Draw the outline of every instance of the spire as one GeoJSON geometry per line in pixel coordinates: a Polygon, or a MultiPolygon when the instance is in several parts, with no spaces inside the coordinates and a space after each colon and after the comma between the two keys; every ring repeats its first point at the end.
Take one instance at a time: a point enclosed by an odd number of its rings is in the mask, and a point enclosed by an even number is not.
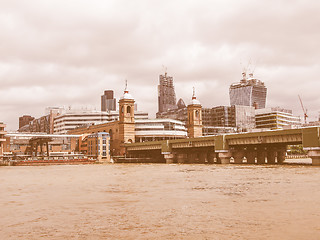
{"type": "Polygon", "coordinates": [[[128,82],[126,78],[125,83],[125,88],[124,93],[129,93],[128,89],[127,88],[128,82]]]}
{"type": "Polygon", "coordinates": [[[192,105],[201,105],[199,101],[196,99],[195,88],[194,86],[193,88],[193,94],[192,99],[190,103],[192,105]]]}
{"type": "Polygon", "coordinates": [[[193,94],[192,99],[196,99],[195,91],[195,87],[193,87],[193,94]]]}

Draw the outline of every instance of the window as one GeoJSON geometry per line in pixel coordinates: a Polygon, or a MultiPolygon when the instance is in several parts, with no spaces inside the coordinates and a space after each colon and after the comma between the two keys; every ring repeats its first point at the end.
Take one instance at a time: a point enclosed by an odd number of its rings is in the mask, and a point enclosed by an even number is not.
{"type": "Polygon", "coordinates": [[[131,107],[129,106],[127,106],[127,113],[131,113],[131,107]]]}

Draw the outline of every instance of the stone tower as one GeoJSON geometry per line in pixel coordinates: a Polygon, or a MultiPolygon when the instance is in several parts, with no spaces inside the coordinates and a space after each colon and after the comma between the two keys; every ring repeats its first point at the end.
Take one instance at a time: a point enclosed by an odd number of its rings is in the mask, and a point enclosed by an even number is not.
{"type": "MultiPolygon", "coordinates": [[[[126,88],[125,88],[123,96],[120,98],[119,103],[119,137],[121,144],[126,143],[131,143],[135,142],[135,130],[134,109],[134,103],[135,103],[134,99],[131,95],[127,89],[127,82],[126,84],[126,88]]],[[[124,155],[125,151],[124,146],[123,148],[121,147],[122,150],[120,152],[121,155],[124,155]]]]}
{"type": "Polygon", "coordinates": [[[193,88],[193,94],[192,99],[190,103],[187,107],[188,117],[188,121],[187,126],[188,136],[191,138],[198,137],[202,136],[202,127],[203,129],[202,122],[202,114],[201,110],[202,108],[201,104],[196,98],[195,94],[195,90],[193,88]]]}

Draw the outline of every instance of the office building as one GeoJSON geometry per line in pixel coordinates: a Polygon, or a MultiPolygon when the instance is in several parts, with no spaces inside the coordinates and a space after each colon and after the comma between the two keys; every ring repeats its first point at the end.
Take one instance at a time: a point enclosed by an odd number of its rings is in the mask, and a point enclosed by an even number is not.
{"type": "Polygon", "coordinates": [[[177,109],[176,101],[176,97],[173,82],[173,77],[167,75],[166,71],[165,74],[159,76],[158,95],[158,113],[166,112],[173,109],[177,109]]]}
{"type": "Polygon", "coordinates": [[[277,129],[281,129],[285,128],[289,126],[300,126],[301,122],[300,117],[293,116],[292,111],[293,110],[284,109],[277,107],[274,108],[270,108],[260,109],[255,110],[255,112],[256,128],[277,129]]]}
{"type": "MultiPolygon", "coordinates": [[[[254,107],[248,106],[217,106],[219,107],[207,108],[202,108],[202,117],[203,131],[203,135],[210,135],[223,133],[240,132],[249,131],[255,127],[255,111],[254,107]]],[[[178,120],[187,123],[188,117],[187,108],[182,108],[168,111],[157,115],[158,118],[168,118],[178,120]]]]}
{"type": "Polygon", "coordinates": [[[262,81],[258,80],[259,79],[254,78],[252,73],[249,74],[249,78],[247,78],[246,74],[244,71],[243,76],[243,77],[240,83],[235,83],[231,85],[229,89],[230,103],[231,106],[234,105],[253,106],[256,109],[261,109],[265,108],[266,104],[267,89],[262,81]]]}
{"type": "Polygon", "coordinates": [[[114,98],[114,94],[113,90],[106,90],[105,92],[104,90],[104,95],[101,96],[101,111],[116,111],[116,98],[114,98]]]}
{"type": "MultiPolygon", "coordinates": [[[[69,109],[71,110],[66,110],[54,119],[54,133],[60,134],[64,134],[71,130],[82,126],[95,125],[119,120],[119,111],[97,111],[93,110],[73,109],[69,109]]],[[[136,111],[134,115],[135,119],[148,119],[148,113],[136,111]]]]}
{"type": "Polygon", "coordinates": [[[160,140],[179,139],[187,137],[187,130],[184,123],[180,121],[171,119],[146,119],[144,120],[140,119],[135,121],[135,142],[153,141],[160,140]]]}
{"type": "Polygon", "coordinates": [[[156,115],[156,118],[159,119],[173,119],[181,121],[185,123],[186,125],[188,118],[187,111],[187,107],[182,108],[174,109],[169,110],[166,112],[159,113],[159,111],[156,115]]]}
{"type": "Polygon", "coordinates": [[[57,116],[62,112],[64,108],[60,107],[48,107],[47,109],[46,107],[45,115],[35,119],[35,117],[33,120],[29,121],[29,123],[23,126],[18,129],[19,132],[39,132],[51,134],[54,132],[54,126],[53,128],[54,118],[57,116]]]}
{"type": "Polygon", "coordinates": [[[26,125],[28,125],[30,121],[34,120],[34,117],[33,117],[29,115],[24,115],[21,117],[19,117],[19,129],[26,125]]]}
{"type": "Polygon", "coordinates": [[[231,106],[220,106],[212,108],[202,108],[202,115],[203,125],[205,126],[205,130],[207,131],[205,135],[212,133],[216,131],[220,133],[225,127],[226,132],[233,132],[233,128],[234,129],[239,132],[249,131],[255,127],[255,111],[254,107],[248,106],[242,106],[235,105],[231,106]]]}

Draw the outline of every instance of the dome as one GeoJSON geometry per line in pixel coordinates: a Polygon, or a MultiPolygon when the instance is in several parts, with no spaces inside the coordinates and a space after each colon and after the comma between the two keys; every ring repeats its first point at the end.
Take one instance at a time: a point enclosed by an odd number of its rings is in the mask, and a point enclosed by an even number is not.
{"type": "Polygon", "coordinates": [[[200,101],[195,98],[190,101],[190,105],[201,105],[200,101]]]}
{"type": "Polygon", "coordinates": [[[123,99],[134,100],[133,96],[131,94],[130,95],[128,91],[125,91],[124,94],[120,99],[123,99]]]}

